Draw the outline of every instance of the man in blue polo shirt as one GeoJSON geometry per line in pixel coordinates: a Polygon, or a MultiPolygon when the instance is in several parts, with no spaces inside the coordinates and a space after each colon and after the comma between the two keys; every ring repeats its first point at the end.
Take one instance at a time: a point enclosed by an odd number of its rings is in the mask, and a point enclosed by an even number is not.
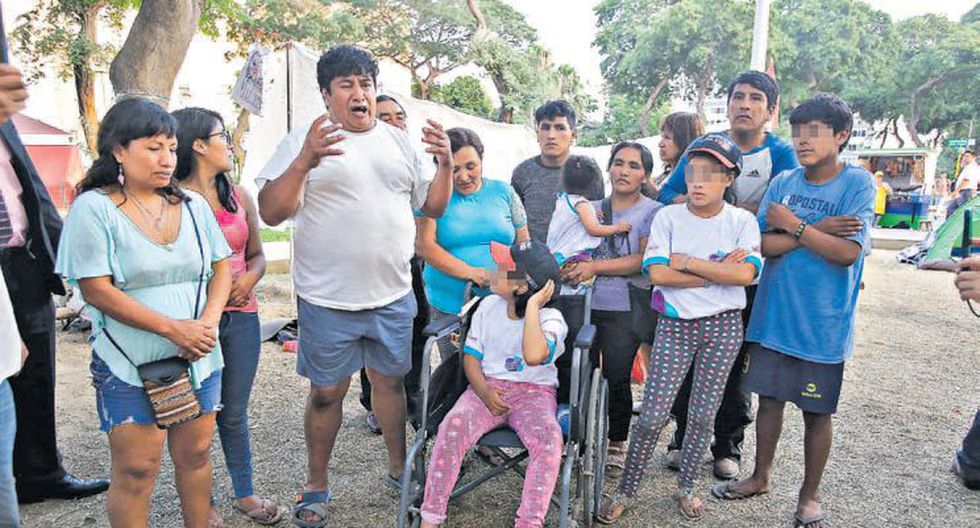
{"type": "MultiPolygon", "coordinates": [[[[772,178],[784,171],[794,169],[800,166],[791,144],[766,130],[778,103],[778,86],[775,80],[763,72],[747,71],[738,75],[729,86],[727,92],[730,129],[724,133],[733,139],[742,152],[743,170],[732,186],[736,205],[755,214],[772,178]]],[[[735,478],[738,474],[745,428],[752,420],[750,394],[742,390],[742,369],[734,368],[730,374],[722,404],[716,418],[714,443],[712,447],[715,476],[724,479],[735,478]]],[[[691,379],[690,372],[671,410],[677,422],[677,428],[668,449],[667,464],[671,469],[679,469],[679,455],[685,432],[691,379]]],[[[687,156],[683,156],[660,192],[658,200],[667,205],[686,201],[687,187],[685,180],[687,156]]],[[[747,327],[756,289],[754,285],[746,288],[747,305],[742,314],[744,323],[747,327]]],[[[743,346],[735,365],[742,365],[747,348],[743,346]]]]}

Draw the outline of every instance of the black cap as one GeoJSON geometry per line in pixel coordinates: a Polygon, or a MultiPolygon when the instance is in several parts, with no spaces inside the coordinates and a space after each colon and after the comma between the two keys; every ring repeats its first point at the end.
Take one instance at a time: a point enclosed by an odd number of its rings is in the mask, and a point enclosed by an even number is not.
{"type": "Polygon", "coordinates": [[[720,162],[723,166],[734,171],[736,176],[740,174],[742,167],[742,155],[740,150],[733,140],[727,134],[717,133],[711,133],[702,136],[694,140],[687,149],[687,157],[696,152],[701,152],[709,154],[720,162]]]}
{"type": "Polygon", "coordinates": [[[543,287],[551,279],[557,284],[559,280],[559,267],[556,259],[545,244],[531,240],[508,247],[495,242],[491,242],[491,254],[495,262],[504,265],[507,269],[520,271],[525,274],[532,289],[537,290],[543,287]]]}

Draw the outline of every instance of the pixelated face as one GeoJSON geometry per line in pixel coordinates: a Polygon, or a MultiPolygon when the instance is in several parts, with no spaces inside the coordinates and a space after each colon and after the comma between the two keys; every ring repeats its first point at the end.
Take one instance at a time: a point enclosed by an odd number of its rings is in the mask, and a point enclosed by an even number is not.
{"type": "Polygon", "coordinates": [[[748,84],[737,84],[734,88],[728,103],[728,116],[731,129],[736,132],[754,132],[763,130],[772,117],[771,113],[768,109],[767,97],[765,93],[748,84]]]}
{"type": "Polygon", "coordinates": [[[356,132],[361,132],[369,130],[374,126],[376,111],[376,99],[374,81],[368,74],[337,77],[331,80],[329,90],[322,90],[321,94],[329,110],[332,121],[343,125],[345,130],[356,132]]]}
{"type": "Polygon", "coordinates": [[[453,172],[454,190],[460,194],[465,196],[470,195],[480,190],[482,186],[482,161],[478,153],[474,147],[470,146],[464,146],[453,153],[453,172]]]}
{"type": "Polygon", "coordinates": [[[631,194],[639,192],[645,175],[645,171],[642,163],[642,159],[639,151],[634,148],[627,147],[619,150],[614,157],[609,170],[610,180],[615,192],[622,194],[631,194]]]}
{"type": "Polygon", "coordinates": [[[560,157],[567,154],[576,135],[565,116],[559,116],[559,117],[543,119],[537,126],[537,138],[542,154],[549,157],[560,157]]]}
{"type": "Polygon", "coordinates": [[[849,131],[843,130],[835,135],[831,126],[818,120],[805,123],[792,125],[792,137],[795,150],[800,163],[805,167],[817,165],[831,157],[836,157],[841,146],[846,142],[850,135],[849,131]]]}
{"type": "Polygon", "coordinates": [[[720,162],[705,156],[692,156],[685,170],[685,181],[687,185],[689,201],[696,207],[704,207],[723,202],[725,190],[733,184],[733,175],[723,167],[720,162]]]}
{"type": "Polygon", "coordinates": [[[407,130],[407,117],[405,111],[395,102],[391,100],[387,100],[377,103],[377,115],[380,120],[392,125],[403,130],[407,130]]]}
{"type": "Polygon", "coordinates": [[[674,140],[674,136],[673,131],[665,127],[661,131],[661,139],[658,145],[659,152],[659,156],[662,162],[669,164],[675,164],[682,153],[674,140]]]}
{"type": "Polygon", "coordinates": [[[511,299],[516,295],[524,291],[529,286],[524,272],[510,267],[504,264],[498,264],[496,269],[487,270],[489,281],[491,291],[505,299],[511,299]]]}

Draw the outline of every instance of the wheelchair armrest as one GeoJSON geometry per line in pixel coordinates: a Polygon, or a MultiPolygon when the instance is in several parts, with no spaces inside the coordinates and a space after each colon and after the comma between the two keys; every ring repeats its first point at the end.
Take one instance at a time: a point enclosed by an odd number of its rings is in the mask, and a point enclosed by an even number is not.
{"type": "Polygon", "coordinates": [[[427,337],[435,337],[440,338],[459,328],[462,320],[460,316],[456,315],[448,315],[431,321],[423,330],[423,335],[427,337]]]}
{"type": "Polygon", "coordinates": [[[595,339],[596,327],[591,324],[586,324],[581,327],[575,339],[575,346],[582,349],[590,349],[595,339]]]}

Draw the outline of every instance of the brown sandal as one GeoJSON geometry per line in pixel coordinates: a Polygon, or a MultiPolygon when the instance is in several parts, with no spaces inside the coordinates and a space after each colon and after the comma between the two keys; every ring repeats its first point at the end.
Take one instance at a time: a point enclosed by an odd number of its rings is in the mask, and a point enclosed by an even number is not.
{"type": "Polygon", "coordinates": [[[596,518],[600,523],[608,525],[617,522],[624,513],[628,507],[626,498],[618,494],[604,494],[602,502],[596,514],[596,518]]]}
{"type": "Polygon", "coordinates": [[[282,518],[282,512],[278,506],[271,500],[262,498],[260,501],[260,506],[247,511],[239,506],[237,502],[234,503],[234,509],[238,512],[246,516],[252,521],[261,525],[273,525],[279,523],[282,518]]]}
{"type": "Polygon", "coordinates": [[[624,446],[618,446],[610,445],[607,449],[605,468],[605,475],[609,478],[616,478],[621,475],[625,467],[627,452],[627,448],[624,446]]]}

